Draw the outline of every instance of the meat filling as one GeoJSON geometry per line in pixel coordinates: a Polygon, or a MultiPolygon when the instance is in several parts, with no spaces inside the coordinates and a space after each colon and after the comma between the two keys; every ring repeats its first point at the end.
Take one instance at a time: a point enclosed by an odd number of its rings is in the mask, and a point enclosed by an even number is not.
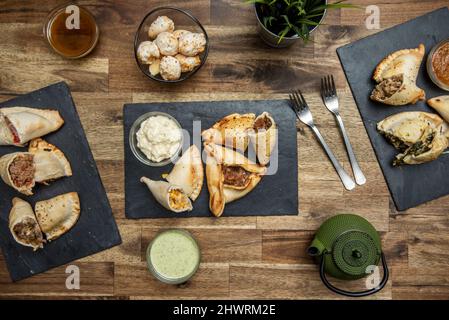
{"type": "Polygon", "coordinates": [[[187,209],[189,206],[189,201],[187,196],[181,191],[177,189],[171,189],[169,192],[169,201],[170,207],[176,209],[176,210],[187,209]]]}
{"type": "Polygon", "coordinates": [[[272,122],[268,117],[264,116],[265,117],[260,117],[255,121],[254,125],[254,129],[256,132],[260,130],[267,130],[271,127],[272,123],[272,122]]]}
{"type": "Polygon", "coordinates": [[[29,154],[21,154],[15,158],[12,162],[9,167],[9,171],[11,178],[13,182],[16,187],[21,187],[28,186],[32,185],[34,179],[35,169],[33,159],[33,155],[29,154]]]}
{"type": "Polygon", "coordinates": [[[14,126],[8,118],[8,117],[5,116],[5,122],[9,129],[13,137],[13,142],[17,144],[21,143],[20,142],[20,138],[15,127],[14,126]]]}
{"type": "Polygon", "coordinates": [[[402,85],[403,81],[403,77],[402,75],[399,75],[386,79],[380,83],[376,86],[372,93],[372,98],[376,99],[377,100],[384,100],[390,97],[394,94],[399,91],[402,85]]]}
{"type": "Polygon", "coordinates": [[[17,224],[13,227],[13,231],[17,238],[26,243],[30,244],[34,246],[40,246],[44,242],[43,240],[42,233],[37,224],[33,219],[29,218],[25,218],[23,221],[17,224]]]}
{"type": "Polygon", "coordinates": [[[223,166],[224,182],[224,184],[230,185],[238,187],[243,187],[247,185],[249,181],[251,174],[251,173],[247,171],[243,168],[238,166],[223,166]]]}

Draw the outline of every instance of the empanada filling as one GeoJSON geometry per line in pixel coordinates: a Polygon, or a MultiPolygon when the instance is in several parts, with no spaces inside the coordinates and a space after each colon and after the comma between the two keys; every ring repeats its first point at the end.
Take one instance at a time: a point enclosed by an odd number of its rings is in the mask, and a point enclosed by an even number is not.
{"type": "Polygon", "coordinates": [[[188,209],[189,207],[189,199],[181,190],[173,188],[168,192],[169,194],[169,203],[170,207],[176,210],[188,209]]]}
{"type": "Polygon", "coordinates": [[[15,127],[11,122],[8,117],[4,116],[5,122],[9,129],[13,137],[13,143],[19,144],[20,142],[20,138],[17,131],[15,127]]]}
{"type": "Polygon", "coordinates": [[[31,245],[37,247],[41,245],[44,241],[43,238],[42,233],[36,221],[28,217],[13,227],[13,231],[17,238],[23,242],[31,245]]]}
{"type": "Polygon", "coordinates": [[[242,187],[246,186],[249,182],[250,177],[251,173],[247,171],[243,168],[239,166],[228,166],[224,165],[222,171],[223,169],[224,180],[224,184],[238,187],[242,187]]]}
{"type": "Polygon", "coordinates": [[[9,171],[11,178],[13,182],[16,187],[23,187],[32,185],[34,180],[35,168],[33,159],[33,155],[29,154],[20,154],[14,158],[9,167],[9,171]]]}
{"type": "Polygon", "coordinates": [[[397,92],[399,91],[403,83],[403,75],[401,74],[402,75],[397,75],[390,78],[387,78],[377,85],[373,91],[372,95],[375,99],[380,100],[384,100],[389,98],[397,92]]]}
{"type": "Polygon", "coordinates": [[[407,155],[411,155],[416,157],[431,150],[432,148],[432,143],[435,137],[435,133],[434,131],[430,131],[430,133],[428,132],[424,134],[422,139],[412,145],[401,154],[397,156],[397,157],[393,162],[393,166],[398,166],[403,164],[404,163],[404,159],[407,155]]]}
{"type": "Polygon", "coordinates": [[[264,116],[256,119],[256,120],[253,127],[256,132],[257,132],[260,130],[267,130],[272,126],[272,122],[268,117],[264,116]]]}

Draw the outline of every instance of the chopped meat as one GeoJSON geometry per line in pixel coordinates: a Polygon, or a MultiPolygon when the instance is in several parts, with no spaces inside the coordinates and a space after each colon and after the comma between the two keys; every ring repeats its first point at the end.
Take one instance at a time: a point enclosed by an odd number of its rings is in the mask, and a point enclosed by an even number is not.
{"type": "Polygon", "coordinates": [[[181,190],[175,189],[171,189],[169,192],[169,199],[170,207],[178,210],[188,208],[189,206],[189,202],[188,198],[181,190]]]}
{"type": "Polygon", "coordinates": [[[247,185],[250,177],[251,173],[247,171],[243,168],[238,166],[223,166],[224,182],[224,184],[230,185],[238,187],[243,187],[247,185]]]}
{"type": "Polygon", "coordinates": [[[267,130],[271,127],[272,123],[272,122],[268,117],[264,116],[257,119],[254,124],[254,129],[256,132],[260,130],[267,130]]]}
{"type": "Polygon", "coordinates": [[[398,75],[384,80],[376,86],[372,93],[372,97],[376,100],[384,100],[390,97],[394,94],[401,88],[403,81],[403,75],[398,75]]]}
{"type": "Polygon", "coordinates": [[[13,160],[9,167],[9,171],[11,178],[13,182],[16,187],[20,187],[32,185],[34,177],[35,169],[33,159],[33,155],[29,154],[20,154],[13,160]]]}
{"type": "Polygon", "coordinates": [[[15,127],[14,126],[8,118],[8,117],[5,116],[4,118],[7,125],[10,131],[13,136],[13,142],[17,144],[21,143],[20,142],[20,138],[15,127]]]}
{"type": "Polygon", "coordinates": [[[30,244],[34,246],[40,246],[44,242],[43,240],[42,233],[39,228],[37,224],[33,219],[29,218],[25,218],[23,221],[17,224],[13,227],[13,231],[17,238],[26,243],[30,244]]]}

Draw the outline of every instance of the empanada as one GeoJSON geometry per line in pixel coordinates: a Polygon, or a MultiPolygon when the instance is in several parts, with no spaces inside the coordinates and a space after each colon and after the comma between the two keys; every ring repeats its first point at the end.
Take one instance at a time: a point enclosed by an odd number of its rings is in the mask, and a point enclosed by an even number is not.
{"type": "Polygon", "coordinates": [[[9,215],[9,228],[12,235],[17,242],[22,245],[31,247],[35,250],[42,248],[45,241],[43,238],[43,235],[32,208],[29,203],[19,198],[15,197],[12,201],[13,205],[9,215]]]}
{"type": "Polygon", "coordinates": [[[449,123],[449,95],[443,95],[445,96],[441,96],[430,99],[427,102],[429,106],[430,106],[438,112],[445,121],[449,123]]]}
{"type": "Polygon", "coordinates": [[[236,114],[231,114],[223,118],[217,122],[210,128],[202,132],[202,136],[204,143],[211,143],[229,146],[233,148],[245,151],[248,145],[248,131],[253,127],[255,119],[255,113],[241,114],[234,113],[236,114]]]}
{"type": "Polygon", "coordinates": [[[0,109],[0,145],[13,145],[20,146],[35,138],[40,137],[57,130],[63,125],[64,121],[57,110],[40,109],[24,107],[9,107],[0,109]]]}
{"type": "Polygon", "coordinates": [[[146,177],[142,177],[140,181],[145,184],[153,195],[157,202],[167,209],[174,212],[178,213],[187,211],[191,211],[193,208],[191,201],[187,195],[180,186],[173,185],[168,182],[164,181],[155,181],[150,179],[146,177]]]}
{"type": "Polygon", "coordinates": [[[35,173],[34,178],[37,183],[45,183],[66,176],[72,176],[72,170],[69,162],[62,151],[53,145],[40,138],[38,138],[31,141],[29,145],[29,153],[34,154],[35,173]]]}
{"type": "Polygon", "coordinates": [[[420,66],[425,53],[425,47],[421,43],[418,48],[400,50],[393,53],[386,57],[376,68],[374,72],[373,79],[378,83],[371,94],[371,99],[388,105],[392,105],[396,106],[416,103],[419,100],[425,100],[425,92],[416,86],[416,81],[420,66]]]}
{"type": "Polygon", "coordinates": [[[8,185],[12,187],[19,192],[26,195],[31,195],[33,194],[32,190],[35,185],[35,181],[34,179],[35,173],[35,169],[34,158],[33,154],[26,152],[14,152],[16,153],[6,154],[0,158],[0,174],[3,181],[8,185]]]}
{"type": "Polygon", "coordinates": [[[37,220],[41,228],[42,232],[44,232],[48,241],[55,240],[70,230],[75,225],[79,218],[80,214],[80,202],[78,193],[74,192],[63,194],[44,201],[38,201],[35,205],[35,212],[37,220]]]}
{"type": "Polygon", "coordinates": [[[438,115],[424,112],[403,112],[391,116],[379,122],[377,126],[378,131],[384,135],[396,149],[400,151],[393,162],[394,166],[405,164],[418,164],[434,160],[439,157],[448,146],[448,140],[446,136],[446,132],[447,128],[444,122],[438,115]]]}
{"type": "Polygon", "coordinates": [[[205,144],[205,150],[208,157],[206,163],[206,174],[210,198],[210,209],[214,215],[219,216],[223,213],[224,203],[228,203],[238,199],[244,196],[254,189],[260,181],[262,176],[266,173],[266,167],[257,164],[251,161],[242,154],[232,149],[210,143],[212,144],[205,144]]]}
{"type": "Polygon", "coordinates": [[[264,112],[256,118],[253,127],[249,132],[249,137],[252,144],[255,150],[258,160],[261,165],[266,165],[270,161],[270,157],[275,146],[277,141],[277,127],[275,122],[271,115],[267,112],[264,112]]]}
{"type": "Polygon", "coordinates": [[[182,156],[176,163],[172,170],[165,178],[170,184],[181,187],[188,197],[193,201],[198,197],[202,189],[204,177],[203,166],[200,152],[196,146],[192,145],[186,150],[182,156]]]}

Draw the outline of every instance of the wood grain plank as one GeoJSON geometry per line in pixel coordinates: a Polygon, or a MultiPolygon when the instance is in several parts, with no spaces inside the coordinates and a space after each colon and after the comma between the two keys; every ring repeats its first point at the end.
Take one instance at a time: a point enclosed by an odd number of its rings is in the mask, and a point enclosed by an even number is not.
{"type": "MultiPolygon", "coordinates": [[[[252,229],[232,229],[225,230],[203,229],[188,229],[197,241],[201,249],[201,261],[205,263],[221,263],[244,262],[260,262],[262,255],[262,235],[261,231],[252,229]]],[[[142,234],[142,261],[146,261],[146,249],[148,245],[160,229],[150,228],[144,228],[142,234]]]]}
{"type": "Polygon", "coordinates": [[[414,232],[410,232],[408,249],[409,253],[409,263],[410,267],[423,267],[421,268],[430,267],[444,267],[449,265],[449,253],[446,249],[449,241],[449,236],[447,233],[439,231],[431,232],[414,232]]]}
{"type": "Polygon", "coordinates": [[[0,254],[0,296],[24,295],[57,296],[104,296],[113,295],[114,291],[114,264],[107,262],[91,262],[87,263],[81,262],[73,262],[72,264],[79,267],[80,273],[80,290],[68,290],[66,287],[66,280],[68,276],[65,272],[67,266],[62,266],[34,276],[13,284],[11,281],[3,259],[0,254]]]}
{"type": "MultiPolygon", "coordinates": [[[[327,289],[322,283],[319,274],[317,266],[307,265],[275,265],[271,264],[263,265],[242,265],[230,265],[230,297],[237,299],[243,298],[262,299],[344,299],[344,297],[335,294],[327,289]]],[[[364,288],[364,279],[356,281],[344,282],[340,280],[333,280],[334,285],[350,290],[360,290],[364,288]]],[[[391,299],[391,280],[382,291],[375,295],[367,297],[367,299],[391,299]]]]}
{"type": "Polygon", "coordinates": [[[229,295],[229,268],[227,264],[202,264],[194,277],[184,285],[180,286],[176,286],[164,284],[153,277],[147,269],[146,262],[138,264],[116,264],[115,269],[114,286],[116,295],[137,296],[173,298],[180,296],[187,297],[192,299],[206,297],[213,295],[217,297],[225,297],[229,295]]]}

